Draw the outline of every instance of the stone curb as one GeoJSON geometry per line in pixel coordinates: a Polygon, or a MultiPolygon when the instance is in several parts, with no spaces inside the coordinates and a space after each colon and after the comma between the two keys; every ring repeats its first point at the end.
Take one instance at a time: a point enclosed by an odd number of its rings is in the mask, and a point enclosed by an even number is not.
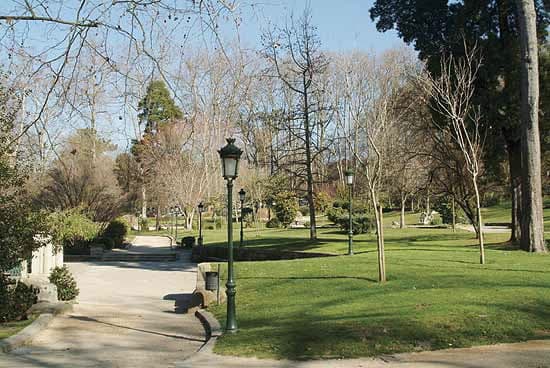
{"type": "Polygon", "coordinates": [[[49,326],[55,316],[62,313],[66,313],[72,311],[74,305],[70,303],[60,303],[59,305],[52,308],[51,313],[42,313],[28,326],[23,329],[16,334],[0,341],[0,351],[6,353],[25,345],[31,342],[36,335],[49,326]]]}
{"type": "Polygon", "coordinates": [[[201,321],[205,330],[206,336],[206,341],[202,347],[198,350],[195,356],[201,353],[201,352],[212,353],[215,344],[218,337],[222,335],[223,333],[221,326],[218,320],[209,312],[203,309],[200,309],[195,312],[195,316],[201,321]]]}

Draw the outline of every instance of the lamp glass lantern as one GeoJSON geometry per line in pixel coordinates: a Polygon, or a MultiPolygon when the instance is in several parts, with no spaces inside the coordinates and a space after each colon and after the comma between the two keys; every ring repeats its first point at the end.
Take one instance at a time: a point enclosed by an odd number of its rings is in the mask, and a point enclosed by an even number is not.
{"type": "Polygon", "coordinates": [[[353,170],[349,169],[345,171],[346,183],[348,185],[353,185],[354,179],[354,174],[353,170]]]}
{"type": "Polygon", "coordinates": [[[204,211],[204,205],[201,201],[198,206],[199,213],[203,213],[204,211]]]}
{"type": "Polygon", "coordinates": [[[227,145],[222,148],[218,151],[222,162],[222,174],[225,179],[230,181],[235,179],[238,175],[238,165],[240,157],[243,151],[234,145],[235,139],[233,138],[226,138],[227,145]]]}
{"type": "Polygon", "coordinates": [[[241,202],[244,202],[245,201],[246,193],[244,189],[241,189],[238,194],[239,194],[239,198],[241,202]]]}

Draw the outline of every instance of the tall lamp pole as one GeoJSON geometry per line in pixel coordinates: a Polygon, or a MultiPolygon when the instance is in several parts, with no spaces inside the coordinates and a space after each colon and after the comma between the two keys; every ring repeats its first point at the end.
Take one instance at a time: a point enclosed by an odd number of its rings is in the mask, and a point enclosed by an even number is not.
{"type": "Polygon", "coordinates": [[[349,214],[349,219],[348,242],[348,255],[353,255],[353,225],[352,218],[353,214],[352,209],[352,204],[353,190],[352,192],[354,177],[354,172],[349,168],[345,173],[346,179],[346,183],[348,187],[349,191],[349,206],[348,210],[349,214]]]}
{"type": "Polygon", "coordinates": [[[239,160],[243,151],[234,145],[235,138],[227,138],[227,145],[222,148],[218,151],[222,161],[222,171],[224,179],[227,181],[227,209],[228,255],[228,277],[226,285],[227,305],[226,332],[232,333],[237,331],[236,308],[235,298],[236,294],[236,284],[234,279],[233,258],[232,219],[232,196],[233,182],[237,177],[239,160]]]}
{"type": "Polygon", "coordinates": [[[240,240],[239,247],[242,247],[243,245],[243,208],[246,195],[246,193],[244,189],[242,187],[241,189],[238,194],[239,194],[240,203],[241,207],[240,220],[240,240]]]}
{"type": "Polygon", "coordinates": [[[204,206],[202,202],[198,204],[199,220],[199,232],[198,243],[199,247],[202,247],[203,243],[202,230],[202,214],[204,210],[204,206]]]}
{"type": "Polygon", "coordinates": [[[179,206],[175,206],[175,242],[177,247],[178,241],[177,243],[178,231],[178,215],[180,211],[180,207],[179,206]]]}

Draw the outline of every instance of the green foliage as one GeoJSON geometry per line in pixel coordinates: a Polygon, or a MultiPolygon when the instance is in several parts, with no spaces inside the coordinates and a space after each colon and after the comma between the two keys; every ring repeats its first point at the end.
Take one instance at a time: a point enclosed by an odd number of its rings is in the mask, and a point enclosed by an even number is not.
{"type": "Polygon", "coordinates": [[[68,210],[51,213],[48,220],[51,231],[52,239],[55,244],[70,248],[71,247],[77,246],[82,243],[88,243],[98,236],[100,229],[99,225],[94,222],[87,217],[78,209],[72,209],[68,210]]]}
{"type": "Polygon", "coordinates": [[[280,191],[274,198],[275,204],[273,208],[275,215],[283,226],[287,226],[295,220],[298,210],[298,206],[297,199],[294,193],[290,191],[280,191]]]}
{"type": "Polygon", "coordinates": [[[129,230],[129,225],[123,219],[119,218],[110,222],[107,226],[102,233],[102,237],[108,238],[112,239],[114,243],[113,246],[116,247],[120,247],[123,245],[125,237],[129,230]]]}
{"type": "Polygon", "coordinates": [[[335,224],[339,223],[338,222],[339,217],[343,216],[345,213],[344,209],[340,207],[336,207],[337,202],[335,202],[334,207],[328,209],[326,213],[328,220],[335,224]]]}
{"type": "Polygon", "coordinates": [[[145,217],[140,217],[139,222],[140,229],[143,231],[148,231],[149,227],[149,222],[147,218],[145,217]]]}
{"type": "Polygon", "coordinates": [[[330,205],[332,201],[332,199],[328,193],[324,192],[317,192],[314,197],[315,209],[323,213],[327,210],[330,205]]]}
{"type": "Polygon", "coordinates": [[[193,236],[187,236],[182,238],[181,243],[185,248],[192,248],[195,244],[195,237],[193,236]]]}
{"type": "Polygon", "coordinates": [[[37,249],[44,244],[45,238],[36,235],[47,235],[47,226],[44,215],[37,210],[33,204],[28,194],[24,189],[24,184],[25,176],[9,165],[6,157],[2,157],[2,152],[0,152],[0,262],[0,273],[7,271],[18,265],[21,261],[29,257],[33,250],[37,249]]]}
{"type": "Polygon", "coordinates": [[[266,226],[268,228],[277,228],[281,227],[281,223],[279,219],[276,217],[274,217],[267,221],[266,226]]]}
{"type": "Polygon", "coordinates": [[[145,122],[145,134],[155,134],[162,124],[183,118],[183,114],[179,107],[178,108],[170,95],[170,93],[164,82],[160,80],[156,80],[151,82],[147,88],[146,95],[138,104],[139,113],[138,116],[140,120],[145,122]]]}
{"type": "Polygon", "coordinates": [[[26,317],[26,312],[36,301],[36,289],[19,282],[15,285],[9,285],[9,279],[0,273],[0,299],[3,303],[0,303],[0,322],[5,322],[17,320],[26,317]]]}
{"type": "Polygon", "coordinates": [[[56,285],[58,294],[58,299],[64,301],[72,300],[80,293],[75,280],[68,268],[64,265],[63,267],[57,267],[53,269],[50,275],[49,279],[52,284],[56,285]]]}
{"type": "Polygon", "coordinates": [[[441,217],[435,216],[430,222],[431,225],[439,225],[443,224],[443,221],[441,217]]]}
{"type": "MultiPolygon", "coordinates": [[[[375,224],[375,220],[370,215],[364,214],[354,214],[352,218],[353,232],[355,234],[361,234],[369,232],[376,227],[375,224]]],[[[342,230],[349,231],[349,215],[342,215],[337,218],[335,223],[339,226],[342,230]]]]}
{"type": "Polygon", "coordinates": [[[299,208],[299,212],[304,216],[309,216],[310,213],[309,206],[300,206],[299,208]]]}

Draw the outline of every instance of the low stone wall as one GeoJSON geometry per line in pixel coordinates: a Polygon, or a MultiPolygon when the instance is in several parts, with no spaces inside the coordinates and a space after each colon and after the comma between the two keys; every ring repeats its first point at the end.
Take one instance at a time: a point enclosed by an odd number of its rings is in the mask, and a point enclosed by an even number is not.
{"type": "MultiPolygon", "coordinates": [[[[234,259],[237,261],[258,261],[281,260],[286,260],[308,258],[330,257],[335,255],[325,253],[301,252],[282,251],[270,249],[252,248],[242,248],[234,247],[234,259]]],[[[222,261],[227,260],[228,250],[227,246],[207,246],[205,247],[194,247],[192,251],[192,260],[195,262],[222,261]]]]}

